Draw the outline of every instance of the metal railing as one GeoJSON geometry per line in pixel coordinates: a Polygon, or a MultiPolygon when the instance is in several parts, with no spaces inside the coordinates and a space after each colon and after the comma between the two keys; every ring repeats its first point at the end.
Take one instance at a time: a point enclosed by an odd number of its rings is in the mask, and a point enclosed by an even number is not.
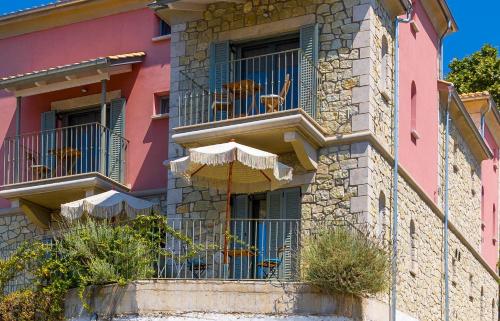
{"type": "Polygon", "coordinates": [[[126,139],[98,123],[89,123],[89,124],[66,127],[32,133],[6,138],[3,145],[3,185],[23,183],[53,178],[57,178],[94,172],[99,173],[120,183],[124,183],[125,163],[125,151],[128,143],[126,139]]]}
{"type": "Polygon", "coordinates": [[[231,119],[295,109],[302,109],[314,119],[318,119],[320,115],[321,103],[322,74],[309,58],[300,48],[247,58],[237,59],[215,64],[210,67],[194,68],[186,70],[180,72],[179,92],[178,96],[179,116],[179,127],[216,122],[231,119]]]}
{"type": "MultiPolygon", "coordinates": [[[[300,280],[300,254],[306,240],[325,229],[334,229],[342,226],[356,233],[367,234],[347,221],[322,221],[298,219],[232,219],[230,223],[230,231],[226,232],[225,220],[179,218],[168,220],[167,230],[159,230],[159,226],[151,227],[151,235],[154,244],[158,243],[158,250],[152,259],[153,274],[149,277],[155,279],[195,279],[275,281],[287,282],[300,280]]],[[[2,290],[6,293],[32,287],[33,278],[28,269],[16,275],[2,290]]],[[[43,236],[32,239],[48,244],[53,244],[54,240],[60,239],[70,230],[63,228],[50,231],[53,237],[43,236]]],[[[0,247],[0,260],[5,260],[14,253],[23,242],[18,242],[0,247]]],[[[126,269],[135,267],[134,263],[122,265],[126,269]]],[[[120,221],[116,226],[129,223],[120,221]]],[[[130,273],[126,270],[121,272],[130,273]]]]}
{"type": "Polygon", "coordinates": [[[301,232],[301,221],[297,219],[231,219],[230,224],[230,231],[226,232],[224,221],[218,220],[196,219],[170,219],[169,224],[172,228],[188,238],[192,242],[186,242],[167,233],[164,246],[168,255],[159,255],[156,266],[157,278],[196,279],[256,280],[275,279],[290,281],[298,279],[299,255],[301,232]]]}

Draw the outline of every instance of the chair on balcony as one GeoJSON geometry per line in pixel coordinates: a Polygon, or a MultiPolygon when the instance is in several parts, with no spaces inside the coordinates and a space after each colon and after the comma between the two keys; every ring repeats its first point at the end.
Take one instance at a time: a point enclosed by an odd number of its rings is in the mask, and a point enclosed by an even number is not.
{"type": "Polygon", "coordinates": [[[290,75],[286,73],[284,81],[283,86],[279,94],[260,95],[260,99],[261,103],[266,107],[266,113],[274,112],[278,111],[283,105],[285,101],[291,84],[290,75]]]}
{"type": "Polygon", "coordinates": [[[230,97],[227,93],[213,93],[212,111],[214,120],[220,120],[229,119],[233,118],[233,104],[230,97]]]}
{"type": "Polygon", "coordinates": [[[41,163],[38,158],[34,152],[28,149],[25,149],[25,157],[27,164],[29,164],[33,174],[33,179],[37,180],[47,178],[49,178],[51,174],[51,170],[48,166],[41,163]]]}

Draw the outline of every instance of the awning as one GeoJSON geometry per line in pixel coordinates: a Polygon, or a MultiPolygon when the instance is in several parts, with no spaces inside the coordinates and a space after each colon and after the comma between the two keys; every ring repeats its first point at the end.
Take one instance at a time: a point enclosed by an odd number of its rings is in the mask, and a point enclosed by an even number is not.
{"type": "Polygon", "coordinates": [[[67,219],[72,220],[81,218],[84,214],[101,219],[110,218],[117,216],[121,214],[126,214],[128,218],[132,219],[139,215],[147,215],[152,213],[156,208],[155,204],[146,200],[134,197],[125,193],[112,190],[110,191],[95,195],[79,200],[61,205],[61,215],[67,219]]]}
{"type": "Polygon", "coordinates": [[[96,58],[82,61],[71,64],[52,67],[47,69],[39,70],[21,74],[13,75],[0,78],[0,88],[12,92],[17,96],[28,96],[80,86],[99,82],[104,79],[108,79],[113,75],[132,71],[131,65],[142,62],[146,54],[143,52],[135,52],[133,53],[122,54],[96,58]]]}

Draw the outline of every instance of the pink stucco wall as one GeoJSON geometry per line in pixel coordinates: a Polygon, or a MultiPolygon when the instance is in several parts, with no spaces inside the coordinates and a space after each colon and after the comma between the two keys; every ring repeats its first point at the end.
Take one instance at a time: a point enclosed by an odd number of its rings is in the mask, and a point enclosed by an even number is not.
{"type": "MultiPolygon", "coordinates": [[[[122,89],[122,97],[127,98],[125,135],[130,142],[127,152],[127,168],[126,179],[133,191],[161,188],[166,186],[167,171],[162,165],[162,161],[167,158],[168,120],[151,120],[154,108],[155,93],[165,93],[169,91],[170,75],[170,41],[153,42],[152,38],[158,35],[158,19],[152,11],[146,8],[24,35],[0,40],[0,77],[72,63],[103,56],[141,51],[147,52],[143,63],[134,66],[131,73],[113,76],[108,83],[108,90],[122,89]]],[[[21,126],[22,133],[40,130],[40,113],[49,110],[51,101],[77,97],[82,95],[81,87],[35,96],[23,99],[21,126]]],[[[14,115],[15,109],[15,98],[3,90],[0,94],[0,144],[6,135],[13,135],[15,131],[14,115]]],[[[99,85],[86,86],[89,94],[99,93],[100,89],[99,85]]],[[[9,204],[0,200],[0,208],[9,204]]],[[[0,166],[0,180],[2,177],[2,166],[0,166]]]]}
{"type": "Polygon", "coordinates": [[[486,127],[485,132],[485,138],[487,143],[494,155],[493,159],[485,160],[481,163],[481,171],[482,185],[484,194],[482,197],[482,221],[484,225],[482,232],[482,246],[481,251],[482,255],[490,266],[495,270],[498,259],[498,210],[499,188],[499,147],[496,143],[490,131],[486,127]]]}
{"type": "Polygon", "coordinates": [[[400,44],[399,48],[400,60],[399,102],[400,106],[399,123],[399,130],[400,160],[403,167],[407,169],[416,181],[432,199],[437,200],[438,176],[438,93],[436,84],[438,76],[438,36],[427,14],[419,1],[415,1],[414,13],[413,18],[421,31],[414,33],[409,24],[400,24],[400,44]],[[411,95],[412,81],[416,87],[416,128],[419,138],[414,140],[411,135],[412,126],[411,107],[412,93],[411,95]]]}

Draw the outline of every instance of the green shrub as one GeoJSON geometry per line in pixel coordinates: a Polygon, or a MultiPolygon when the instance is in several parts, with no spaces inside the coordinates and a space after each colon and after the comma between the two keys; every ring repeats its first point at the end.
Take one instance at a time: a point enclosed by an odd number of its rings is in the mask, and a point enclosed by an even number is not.
{"type": "Polygon", "coordinates": [[[378,293],[387,289],[388,281],[389,258],[386,252],[360,233],[354,233],[345,228],[337,228],[333,230],[324,230],[317,235],[308,239],[303,253],[304,275],[304,280],[330,293],[351,294],[361,296],[378,293]]]}
{"type": "Polygon", "coordinates": [[[35,300],[35,293],[30,290],[25,290],[23,291],[17,291],[9,294],[5,296],[0,299],[0,321],[31,321],[36,320],[36,307],[33,303],[35,300]]]}

